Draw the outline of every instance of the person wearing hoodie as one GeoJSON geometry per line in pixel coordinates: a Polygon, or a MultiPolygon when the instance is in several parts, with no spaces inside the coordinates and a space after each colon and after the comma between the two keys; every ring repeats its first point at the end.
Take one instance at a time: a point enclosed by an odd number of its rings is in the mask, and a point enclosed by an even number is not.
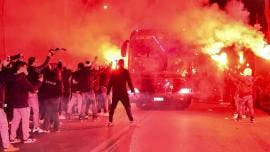
{"type": "Polygon", "coordinates": [[[19,150],[19,148],[15,147],[11,144],[10,145],[9,134],[9,128],[6,114],[4,110],[5,100],[5,86],[6,88],[5,79],[6,79],[5,77],[6,73],[0,70],[0,135],[1,135],[3,151],[6,152],[20,151],[19,150]]]}
{"type": "MultiPolygon", "coordinates": [[[[39,77],[41,76],[41,72],[47,67],[52,55],[52,53],[49,53],[46,59],[42,65],[38,66],[36,66],[35,57],[30,57],[28,60],[28,69],[27,67],[28,74],[27,78],[30,82],[32,85],[36,85],[39,81],[39,77]]],[[[32,132],[36,132],[41,133],[44,131],[39,127],[39,103],[38,96],[37,92],[29,92],[29,96],[28,100],[30,108],[32,108],[33,112],[33,127],[32,132]]]]}
{"type": "MultiPolygon", "coordinates": [[[[81,115],[82,111],[85,111],[85,109],[83,110],[81,109],[86,107],[83,105],[82,88],[82,83],[87,83],[82,81],[84,65],[83,63],[78,63],[77,68],[77,70],[73,72],[70,78],[71,94],[71,98],[68,104],[67,113],[67,118],[69,119],[71,118],[72,110],[74,105],[77,104],[77,108],[78,114],[80,114],[81,115]]],[[[79,119],[83,119],[82,118],[80,115],[79,119]]]]}
{"type": "Polygon", "coordinates": [[[29,129],[30,110],[28,101],[29,93],[30,92],[36,92],[37,90],[40,86],[43,79],[44,78],[40,77],[38,83],[37,81],[36,85],[32,85],[27,79],[27,74],[28,74],[27,70],[26,63],[21,61],[17,61],[14,65],[12,69],[13,69],[14,74],[10,75],[8,79],[9,79],[10,83],[10,90],[11,88],[13,94],[10,98],[13,108],[13,117],[11,125],[10,142],[12,143],[16,143],[21,142],[21,140],[17,139],[17,135],[16,133],[20,123],[22,121],[23,142],[26,143],[31,143],[37,141],[34,139],[30,138],[29,129]]]}
{"type": "Polygon", "coordinates": [[[58,112],[59,114],[60,99],[62,95],[62,87],[61,76],[57,68],[54,68],[50,66],[45,70],[44,71],[44,81],[42,85],[42,90],[44,106],[45,111],[44,118],[45,118],[44,123],[44,128],[45,132],[50,132],[50,124],[54,125],[53,126],[53,130],[51,131],[59,131],[59,117],[58,112]]]}
{"type": "Polygon", "coordinates": [[[113,125],[113,116],[116,108],[119,101],[120,100],[124,106],[125,110],[132,125],[134,121],[131,110],[131,107],[127,90],[126,86],[128,83],[128,85],[131,90],[131,92],[135,93],[135,92],[132,81],[131,82],[130,74],[128,70],[124,68],[124,60],[122,59],[121,58],[118,62],[118,69],[113,71],[110,77],[109,83],[108,84],[107,95],[109,95],[112,88],[112,103],[110,107],[109,116],[109,121],[108,125],[109,127],[113,125]]]}
{"type": "Polygon", "coordinates": [[[81,81],[79,82],[81,87],[82,101],[82,106],[80,115],[80,119],[84,119],[86,114],[88,114],[89,108],[91,104],[92,106],[92,119],[95,120],[97,119],[97,108],[95,92],[95,85],[94,85],[96,81],[96,73],[94,68],[93,70],[91,66],[88,61],[86,64],[84,68],[82,68],[81,73],[82,71],[81,77],[81,81]]]}

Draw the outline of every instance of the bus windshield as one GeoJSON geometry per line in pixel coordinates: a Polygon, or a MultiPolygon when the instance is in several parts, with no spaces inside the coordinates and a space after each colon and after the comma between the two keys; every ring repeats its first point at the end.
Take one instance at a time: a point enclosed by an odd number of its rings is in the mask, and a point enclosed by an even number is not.
{"type": "Polygon", "coordinates": [[[186,72],[191,63],[193,55],[189,48],[178,40],[159,36],[146,36],[142,37],[138,37],[134,38],[131,44],[131,51],[130,49],[132,59],[134,64],[133,69],[135,71],[140,71],[144,73],[164,73],[181,75],[186,72]]]}

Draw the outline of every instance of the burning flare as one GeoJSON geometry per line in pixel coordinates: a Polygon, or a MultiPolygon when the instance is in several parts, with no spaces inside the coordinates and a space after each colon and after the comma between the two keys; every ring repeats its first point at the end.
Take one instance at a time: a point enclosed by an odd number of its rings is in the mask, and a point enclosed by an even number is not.
{"type": "MultiPolygon", "coordinates": [[[[117,46],[107,42],[104,42],[101,46],[100,48],[100,52],[103,52],[103,56],[106,61],[110,63],[112,63],[112,68],[114,68],[114,70],[117,66],[117,61],[122,58],[120,52],[121,52],[120,48],[117,47],[117,46]]],[[[129,65],[128,64],[126,59],[124,59],[125,61],[125,66],[129,65]]]]}
{"type": "MultiPolygon", "coordinates": [[[[270,47],[265,40],[264,34],[253,27],[241,21],[236,20],[224,12],[220,10],[216,7],[210,6],[212,7],[206,7],[199,10],[190,8],[189,10],[185,11],[185,14],[180,15],[177,21],[173,24],[173,28],[179,32],[180,37],[190,44],[197,46],[202,52],[211,56],[219,65],[223,70],[226,66],[227,62],[227,56],[223,49],[232,46],[236,44],[241,47],[250,49],[255,55],[264,59],[270,60],[270,47]]],[[[231,50],[234,51],[238,51],[235,53],[239,54],[241,50],[231,50]]],[[[244,57],[239,62],[244,62],[244,57]]]]}

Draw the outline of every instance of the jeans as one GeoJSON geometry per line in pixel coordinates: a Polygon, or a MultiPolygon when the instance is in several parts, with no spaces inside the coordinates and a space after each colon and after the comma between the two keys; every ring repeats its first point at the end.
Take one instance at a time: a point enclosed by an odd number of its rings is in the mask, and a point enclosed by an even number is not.
{"type": "Polygon", "coordinates": [[[4,148],[8,148],[10,144],[9,138],[9,134],[8,129],[9,129],[7,119],[6,114],[3,109],[0,108],[0,131],[2,142],[3,149],[4,148]]]}
{"type": "Polygon", "coordinates": [[[67,112],[69,99],[70,97],[67,95],[63,95],[61,98],[60,110],[60,114],[65,114],[67,112]]]}
{"type": "Polygon", "coordinates": [[[14,108],[13,111],[13,117],[11,125],[11,130],[10,139],[13,140],[16,138],[16,134],[17,130],[19,127],[19,125],[22,119],[22,125],[23,139],[26,140],[29,138],[29,124],[30,112],[30,108],[28,107],[25,108],[14,108]]]}
{"type": "Polygon", "coordinates": [[[33,120],[34,128],[38,128],[39,126],[39,104],[38,95],[35,93],[29,93],[28,103],[29,103],[30,108],[32,108],[33,112],[33,120]]]}
{"type": "Polygon", "coordinates": [[[45,109],[45,114],[44,129],[46,130],[50,130],[50,124],[53,123],[53,127],[55,128],[53,128],[56,132],[59,128],[59,118],[58,114],[60,101],[60,98],[49,98],[51,99],[47,99],[44,101],[45,109]]]}
{"type": "Polygon", "coordinates": [[[247,105],[247,109],[248,107],[250,113],[250,117],[254,117],[254,112],[253,99],[252,95],[246,95],[248,96],[240,97],[235,101],[238,102],[239,105],[238,112],[239,117],[243,117],[241,116],[245,113],[246,107],[247,105]]]}
{"type": "Polygon", "coordinates": [[[97,107],[95,93],[93,92],[83,92],[82,95],[83,103],[81,114],[83,117],[87,112],[88,114],[89,108],[90,110],[90,105],[92,105],[92,109],[93,117],[94,119],[97,115],[97,107]]]}
{"type": "Polygon", "coordinates": [[[82,101],[82,96],[80,92],[73,92],[72,95],[70,102],[68,104],[67,113],[70,114],[72,113],[72,109],[75,104],[77,104],[78,109],[78,113],[80,114],[82,110],[82,103],[83,99],[82,101]]]}
{"type": "Polygon", "coordinates": [[[107,94],[106,96],[107,88],[105,87],[101,87],[101,89],[100,87],[101,91],[97,96],[98,106],[98,110],[100,113],[102,109],[104,109],[104,113],[107,113],[108,109],[109,100],[107,94]]]}

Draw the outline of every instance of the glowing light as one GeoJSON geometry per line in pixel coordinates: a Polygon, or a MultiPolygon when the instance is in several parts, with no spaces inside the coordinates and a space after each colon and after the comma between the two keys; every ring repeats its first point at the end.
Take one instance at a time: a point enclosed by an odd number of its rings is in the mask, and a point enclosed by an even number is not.
{"type": "MultiPolygon", "coordinates": [[[[122,58],[121,55],[121,53],[120,48],[119,48],[116,46],[112,44],[108,43],[103,43],[100,49],[103,54],[105,60],[112,63],[112,68],[114,68],[114,70],[117,66],[117,61],[122,58]]],[[[127,67],[128,64],[126,59],[124,59],[125,61],[125,66],[127,67]]]]}
{"type": "Polygon", "coordinates": [[[164,101],[164,98],[162,97],[154,97],[154,101],[159,101],[160,102],[164,101]]]}
{"type": "Polygon", "coordinates": [[[184,88],[180,89],[178,93],[183,94],[190,94],[191,93],[191,89],[189,88],[184,88]]]}
{"type": "Polygon", "coordinates": [[[239,63],[242,64],[244,63],[244,55],[243,51],[239,51],[241,52],[238,52],[239,56],[239,63]]]}
{"type": "MultiPolygon", "coordinates": [[[[225,54],[222,55],[223,48],[232,47],[230,46],[236,45],[242,48],[250,49],[255,55],[264,59],[270,60],[270,47],[266,42],[264,34],[258,30],[258,26],[256,27],[251,26],[242,21],[236,20],[227,14],[225,13],[219,13],[215,7],[211,9],[207,9],[197,10],[191,9],[185,12],[185,15],[181,16],[176,22],[176,23],[172,25],[177,31],[181,33],[181,37],[184,37],[185,41],[198,46],[198,49],[201,49],[203,53],[210,55],[218,64],[221,69],[224,69],[224,67],[227,63],[225,54]],[[180,29],[186,29],[186,32],[180,29]],[[194,20],[199,21],[194,23],[194,20]],[[192,18],[192,20],[189,19],[192,18]]],[[[234,51],[237,53],[243,50],[239,49],[234,49],[230,51],[234,51]]],[[[241,58],[239,62],[242,63],[247,62],[240,56],[241,58]]]]}
{"type": "Polygon", "coordinates": [[[182,72],[181,76],[184,77],[186,77],[188,73],[187,69],[184,69],[182,72]]]}
{"type": "Polygon", "coordinates": [[[245,68],[244,71],[243,75],[246,76],[251,76],[252,74],[252,69],[250,68],[245,68]]]}
{"type": "Polygon", "coordinates": [[[192,74],[196,74],[197,72],[198,71],[194,68],[192,68],[192,74]]]}
{"type": "Polygon", "coordinates": [[[260,50],[256,52],[257,55],[265,59],[270,60],[270,45],[266,45],[260,49],[257,50],[260,50]]]}
{"type": "Polygon", "coordinates": [[[223,52],[224,53],[222,53],[218,55],[219,54],[213,55],[211,56],[213,60],[214,60],[218,63],[218,67],[223,70],[223,69],[227,68],[227,64],[228,62],[227,58],[227,54],[223,52]]]}
{"type": "Polygon", "coordinates": [[[103,5],[103,9],[106,10],[108,9],[108,5],[104,4],[106,5],[103,5]]]}
{"type": "Polygon", "coordinates": [[[218,54],[225,45],[223,45],[225,44],[221,42],[217,42],[212,44],[211,44],[205,47],[205,50],[207,50],[208,54],[213,55],[214,54],[218,54]]]}

